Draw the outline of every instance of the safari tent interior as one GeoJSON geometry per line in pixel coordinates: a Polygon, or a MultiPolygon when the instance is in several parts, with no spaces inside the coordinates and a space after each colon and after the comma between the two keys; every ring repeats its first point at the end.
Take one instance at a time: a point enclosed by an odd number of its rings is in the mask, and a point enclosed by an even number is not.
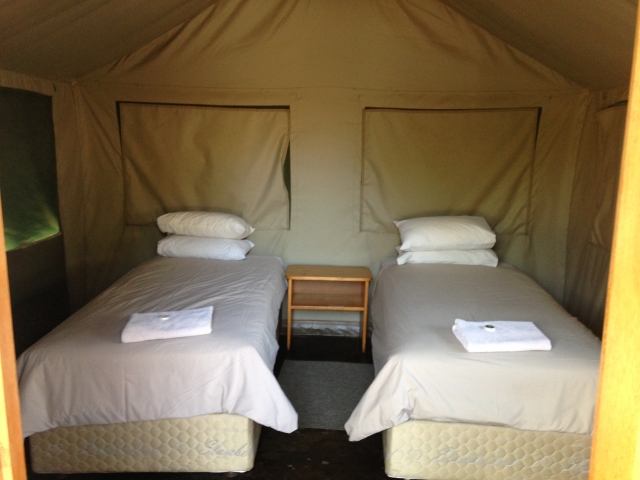
{"type": "MultiPolygon", "coordinates": [[[[436,215],[482,215],[497,234],[497,257],[529,275],[604,342],[590,475],[591,479],[640,478],[640,226],[640,96],[632,66],[638,2],[631,0],[542,2],[527,0],[267,0],[54,0],[14,0],[0,3],[0,170],[6,250],[2,319],[3,415],[1,461],[3,478],[26,478],[14,357],[134,267],[153,257],[162,234],[154,222],[160,214],[183,210],[223,211],[243,217],[254,227],[252,255],[278,255],[285,264],[352,265],[369,267],[376,277],[382,258],[395,256],[400,237],[393,220],[436,215]]],[[[358,335],[356,315],[314,312],[299,316],[305,333],[358,335]]]]}

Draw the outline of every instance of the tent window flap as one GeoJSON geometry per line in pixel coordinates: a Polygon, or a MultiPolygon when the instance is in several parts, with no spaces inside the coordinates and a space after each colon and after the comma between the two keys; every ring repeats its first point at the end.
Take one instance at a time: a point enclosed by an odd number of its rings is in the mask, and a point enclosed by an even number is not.
{"type": "Polygon", "coordinates": [[[0,88],[0,111],[4,112],[0,117],[0,187],[2,194],[2,202],[6,250],[10,250],[34,243],[60,233],[60,223],[58,210],[56,160],[51,97],[31,92],[8,88],[0,88]]]}
{"type": "Polygon", "coordinates": [[[537,108],[470,110],[420,110],[364,109],[364,121],[361,231],[391,233],[395,231],[393,221],[417,216],[475,214],[485,216],[497,233],[508,235],[528,235],[536,136],[539,112],[537,108]]]}
{"type": "Polygon", "coordinates": [[[159,215],[170,211],[189,210],[223,211],[242,216],[256,228],[262,230],[284,230],[289,228],[289,197],[283,173],[289,142],[289,110],[285,108],[249,108],[127,103],[120,103],[119,107],[124,179],[125,219],[127,225],[145,225],[153,223],[159,215]]]}

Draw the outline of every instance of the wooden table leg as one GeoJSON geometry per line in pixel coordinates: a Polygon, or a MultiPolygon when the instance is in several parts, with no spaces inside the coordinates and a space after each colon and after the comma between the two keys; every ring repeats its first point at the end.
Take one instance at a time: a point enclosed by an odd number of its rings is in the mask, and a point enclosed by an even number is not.
{"type": "Polygon", "coordinates": [[[287,350],[290,350],[291,339],[292,323],[292,298],[293,280],[289,278],[288,287],[288,302],[287,325],[287,350]]]}
{"type": "Polygon", "coordinates": [[[364,283],[364,306],[362,326],[362,352],[364,353],[366,349],[367,329],[368,302],[369,290],[369,280],[364,283]]]}

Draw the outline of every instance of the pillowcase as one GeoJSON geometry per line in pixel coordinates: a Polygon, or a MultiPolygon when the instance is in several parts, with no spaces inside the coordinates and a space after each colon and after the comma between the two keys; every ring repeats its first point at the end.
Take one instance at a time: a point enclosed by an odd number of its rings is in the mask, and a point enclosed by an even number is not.
{"type": "Polygon", "coordinates": [[[463,250],[492,248],[496,241],[496,237],[484,218],[477,216],[444,216],[440,217],[423,217],[393,222],[399,230],[402,240],[401,251],[440,250],[463,250]]]}
{"type": "Polygon", "coordinates": [[[215,212],[175,212],[160,216],[157,220],[158,226],[162,232],[179,235],[203,237],[235,239],[243,239],[255,231],[245,220],[240,217],[230,214],[215,212]]]}
{"type": "Polygon", "coordinates": [[[175,235],[171,235],[158,242],[157,252],[159,256],[172,257],[182,257],[227,260],[241,260],[245,258],[247,253],[254,245],[251,241],[246,240],[211,238],[175,235]]]}
{"type": "Polygon", "coordinates": [[[478,250],[440,250],[409,252],[401,252],[397,259],[398,265],[424,263],[452,264],[469,265],[481,265],[495,267],[498,265],[498,258],[495,252],[490,249],[480,249],[478,250]]]}

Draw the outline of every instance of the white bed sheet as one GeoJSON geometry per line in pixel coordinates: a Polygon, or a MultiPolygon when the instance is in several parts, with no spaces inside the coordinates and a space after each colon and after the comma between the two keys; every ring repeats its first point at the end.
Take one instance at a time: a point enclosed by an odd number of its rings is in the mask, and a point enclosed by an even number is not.
{"type": "Polygon", "coordinates": [[[524,430],[552,431],[592,434],[599,369],[600,341],[576,319],[572,317],[530,278],[508,265],[495,267],[456,265],[415,264],[387,266],[380,272],[372,301],[372,319],[374,326],[372,341],[376,377],[345,425],[351,441],[356,441],[409,420],[417,419],[507,426],[524,430]],[[472,321],[513,320],[533,321],[552,342],[551,351],[492,353],[467,353],[453,334],[452,326],[456,317],[472,321]]]}
{"type": "Polygon", "coordinates": [[[102,424],[189,417],[222,412],[241,415],[285,433],[297,429],[297,414],[281,389],[272,371],[278,347],[275,334],[280,306],[286,287],[282,262],[278,257],[249,256],[245,260],[233,261],[157,257],[131,271],[91,302],[23,353],[18,360],[18,371],[24,436],[59,426],[102,424]],[[125,344],[120,342],[120,334],[132,313],[196,308],[213,305],[212,333],[208,335],[125,344]]]}

